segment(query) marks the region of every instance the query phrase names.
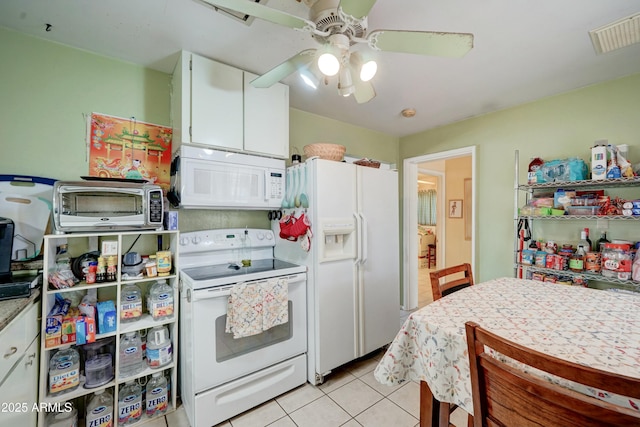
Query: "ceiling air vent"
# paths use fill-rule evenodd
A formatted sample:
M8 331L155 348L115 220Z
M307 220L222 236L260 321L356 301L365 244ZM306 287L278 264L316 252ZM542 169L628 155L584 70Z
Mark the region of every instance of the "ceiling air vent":
M640 14L636 14L619 20L596 29L589 32L595 50L597 54L605 53L631 45L640 42Z
M252 23L255 18L249 15L243 14L239 12L224 8L211 5L211 4L201 1L199 2L212 8L216 11L220 13L225 16L241 22L248 26ZM269 0L248 0L255 3L259 3L264 5Z

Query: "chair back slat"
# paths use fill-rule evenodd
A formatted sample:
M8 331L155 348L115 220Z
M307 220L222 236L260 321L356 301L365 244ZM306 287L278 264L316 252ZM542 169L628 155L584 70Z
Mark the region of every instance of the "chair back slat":
M434 301L458 290L473 285L473 276L470 264L466 263L435 271L430 273L430 279L432 287L433 299ZM450 278L449 276L456 276Z
M466 322L466 329L474 411L474 426L479 427L489 426L510 427L595 427L640 425L640 412L612 404L561 386L507 364L485 352L485 346L503 355L545 372L601 390L636 398L640 397L640 379L618 375L573 363L547 355L509 341L483 329L474 322Z

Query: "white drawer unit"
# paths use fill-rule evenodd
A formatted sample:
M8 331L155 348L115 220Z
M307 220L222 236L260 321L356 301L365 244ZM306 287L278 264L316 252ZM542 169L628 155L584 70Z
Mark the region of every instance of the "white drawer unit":
M38 321L39 303L32 303L18 314L0 334L0 347L1 351L0 364L0 413L0 426L35 426L37 422L38 411L33 408L37 405L38 387L39 343L38 337L39 327Z
M39 330L38 320L38 304L32 304L26 308L8 324L6 328L0 332L0 380L5 378L5 377L13 367L18 360L23 356L26 350L37 335Z

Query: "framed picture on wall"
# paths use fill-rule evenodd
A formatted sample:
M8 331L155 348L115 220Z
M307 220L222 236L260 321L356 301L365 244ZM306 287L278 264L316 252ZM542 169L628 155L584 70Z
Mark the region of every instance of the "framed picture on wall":
M463 216L463 201L460 199L451 199L453 200L449 200L449 204L448 217L451 218L462 218Z

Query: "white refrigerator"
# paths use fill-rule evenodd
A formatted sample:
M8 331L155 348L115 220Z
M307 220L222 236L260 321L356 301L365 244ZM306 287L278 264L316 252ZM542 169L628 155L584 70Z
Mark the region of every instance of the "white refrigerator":
M320 384L331 370L371 352L391 342L400 328L400 311L398 176L396 171L359 166L352 164L319 159L313 159L298 167L301 185L290 185L307 195L310 207L284 211L299 218L303 214L308 217L313 235L309 251L304 249L300 239L296 241L277 238L275 249L276 258L308 266L308 381L312 384ZM280 230L279 221L273 221L276 237Z

